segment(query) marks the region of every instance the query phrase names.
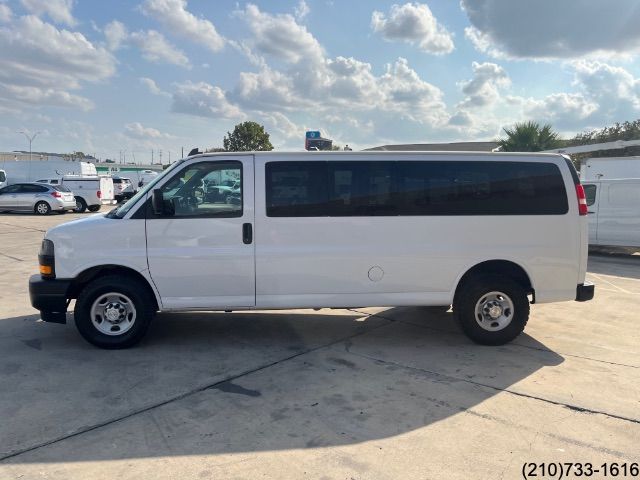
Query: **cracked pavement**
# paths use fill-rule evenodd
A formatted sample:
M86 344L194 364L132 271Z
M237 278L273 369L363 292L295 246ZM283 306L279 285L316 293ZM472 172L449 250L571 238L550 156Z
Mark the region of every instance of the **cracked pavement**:
M374 479L421 478L520 478L523 462L640 462L640 256L599 254L589 257L589 278L597 283L594 302L535 305L525 334L502 348L472 345L461 333L450 314L414 308L250 312L160 315L141 347L123 351L102 351L85 344L72 325L43 324L28 304L27 277L36 270L36 257L43 230L78 215L40 217L25 215L0 215L0 289L3 293L0 315L0 478L30 479L195 478L335 478Z

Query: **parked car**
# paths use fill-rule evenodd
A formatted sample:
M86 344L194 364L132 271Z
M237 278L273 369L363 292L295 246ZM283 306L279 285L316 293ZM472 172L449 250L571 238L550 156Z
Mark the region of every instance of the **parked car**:
M111 205L116 203L114 196L114 187L112 179L106 176L83 176L70 175L61 177L37 180L37 183L44 183L54 185L63 185L74 192L76 203L75 213L84 213L87 209L91 212L96 212L100 209L102 205Z
M114 176L112 179L114 186L114 196L115 200L119 203L130 198L135 194L133 186L131 180L128 178Z
M587 259L587 206L583 188L569 159L557 154L522 154L366 152L314 153L246 152L200 155L176 162L124 204L103 216L94 216L54 227L46 233L39 257L41 273L30 278L31 304L40 311L43 321L64 323L70 300L75 299L74 318L79 331L88 342L103 348L126 348L142 340L156 312L378 306L452 306L464 332L476 343L495 345L507 343L522 333L529 318L530 303L591 300L595 286L585 280ZM238 178L238 202L218 202L202 197L203 180L216 172L219 178ZM289 178L297 178L292 191Z
M53 211L63 213L68 210L74 210L76 207L76 203L73 193L66 186L46 185L35 183L17 183L0 189L0 212L13 211L31 211L37 214L46 215Z

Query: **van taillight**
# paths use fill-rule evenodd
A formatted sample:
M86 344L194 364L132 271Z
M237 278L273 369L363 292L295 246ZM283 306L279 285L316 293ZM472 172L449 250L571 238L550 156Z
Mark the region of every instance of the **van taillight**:
M97 196L100 200L101 198L101 192L99 189L97 192Z
M576 192L578 201L579 213L580 216L586 216L588 213L588 209L584 187L580 184L576 184Z

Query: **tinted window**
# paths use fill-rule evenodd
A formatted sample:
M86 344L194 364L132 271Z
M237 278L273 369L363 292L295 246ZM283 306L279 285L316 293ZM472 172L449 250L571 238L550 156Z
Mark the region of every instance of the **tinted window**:
M2 191L3 194L16 193L20 191L21 185L22 184L16 184L4 188Z
M568 205L564 182L557 166L549 163L464 161L456 162L432 161L434 162L398 162L398 204L403 215L517 215L565 214L568 210Z
M0 182L2 182L6 181L6 175L4 171L0 171Z
M586 198L587 206L591 206L595 203L596 199L597 186L592 184L588 184L590 185L584 185L585 194Z
M116 177L112 178L114 184L117 184L122 183L122 179L118 178L114 178Z
M47 192L49 188L39 185L25 184L20 188L20 193L40 193Z
M398 206L394 199L395 195L394 174L395 162L356 162L328 162L329 201L328 215L336 216L398 215Z
M269 216L277 217L298 216L325 216L327 205L327 169L326 162L271 162L266 164L267 190L266 194L267 210Z
M564 182L559 169L555 164L547 163L489 161L414 161L382 162L353 161L349 162L271 162L267 164L267 216L361 216L384 215L535 215L568 213L568 204Z

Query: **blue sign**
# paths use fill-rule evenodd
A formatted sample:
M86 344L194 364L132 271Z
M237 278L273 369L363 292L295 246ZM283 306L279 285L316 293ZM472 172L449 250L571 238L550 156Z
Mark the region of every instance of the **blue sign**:
M320 138L321 137L320 132L321 131L307 131L306 133L306 137L307 139L311 139Z

